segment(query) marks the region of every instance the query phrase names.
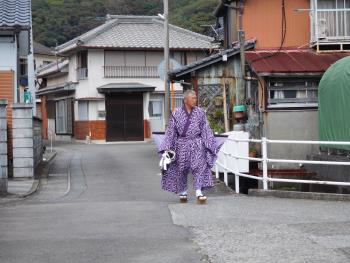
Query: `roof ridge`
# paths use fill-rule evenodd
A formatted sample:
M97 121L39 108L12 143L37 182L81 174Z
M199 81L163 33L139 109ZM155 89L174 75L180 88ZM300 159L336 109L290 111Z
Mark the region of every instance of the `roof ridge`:
M114 27L118 27L118 25L127 25L131 24L140 25L151 25L157 27L165 24L160 17L156 16L144 16L122 15L107 15L106 18L107 19L105 23L97 27L92 29L77 37L57 47L58 53L64 53L72 49L77 48L80 44L85 45L89 45L90 41L97 41L98 36L104 34L109 30L113 30ZM207 46L206 48L210 48L213 38L174 25L170 24L169 25L170 30L185 34L187 38L196 38L196 40L192 40L192 44L189 46ZM79 43L80 40L83 43Z
M155 15L152 16L142 15L115 15L107 14L106 16L106 20L121 19L126 19L124 20L131 19L161 19L157 16L153 16Z
M211 37L195 32L178 26L171 24L169 24L169 27L174 29L175 30L179 32L187 33L194 36L201 38L206 41L211 41L215 40ZM156 23L164 25L164 23L163 21L158 19L159 20L155 20Z
M117 20L113 19L112 20L108 20L103 24L92 29L86 32L81 35L74 38L65 43L64 43L57 47L57 50L60 52L64 51L64 48L70 45L74 44L78 45L77 42L80 41L87 41L94 37L95 37L102 33L101 29L109 29L109 27L114 26L116 23L117 25Z

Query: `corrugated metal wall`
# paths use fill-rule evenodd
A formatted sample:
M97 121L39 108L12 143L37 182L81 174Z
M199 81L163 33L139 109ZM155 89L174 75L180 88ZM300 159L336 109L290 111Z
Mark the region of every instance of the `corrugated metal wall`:
M257 38L257 48L264 48L279 47L281 40L281 0L269 0L265 1L257 0L245 0L244 19L243 21L247 39L252 38ZM310 24L309 13L308 11L296 12L295 9L306 9L310 8L310 0L285 0L285 4L287 25L287 32L284 47L298 47L304 45L308 45L310 41Z

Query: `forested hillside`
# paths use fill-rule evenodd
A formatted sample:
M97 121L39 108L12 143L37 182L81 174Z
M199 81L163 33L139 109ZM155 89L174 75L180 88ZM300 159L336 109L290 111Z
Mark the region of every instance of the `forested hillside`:
M54 46L63 43L104 22L104 18L106 14L141 15L155 15L163 12L163 0L59 0L32 0L34 36L35 40L48 46ZM219 0L170 0L170 19L173 24L201 33L205 33L209 29L201 25L213 24L215 20L213 12Z

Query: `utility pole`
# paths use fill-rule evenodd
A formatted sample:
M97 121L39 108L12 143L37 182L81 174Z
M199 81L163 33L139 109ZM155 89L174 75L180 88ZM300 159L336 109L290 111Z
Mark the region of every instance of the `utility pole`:
M241 77L242 77L241 81L241 85L242 89L244 92L244 99L246 95L245 84L245 33L243 27L243 20L244 4L243 0L240 0L239 2L238 13L238 28L239 26L238 33L238 39L240 47L240 51L241 69ZM242 103L242 101L239 102Z
M170 114L170 106L171 108L170 100L170 96L169 75L169 22L168 18L169 10L169 5L168 0L163 0L164 10L164 50L165 72L164 76L165 94L165 116L164 114L165 120L165 124L167 128Z

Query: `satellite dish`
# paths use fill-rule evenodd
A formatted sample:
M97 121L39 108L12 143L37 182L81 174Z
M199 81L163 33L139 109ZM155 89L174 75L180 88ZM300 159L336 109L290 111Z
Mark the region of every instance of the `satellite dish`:
M160 64L158 66L158 75L164 82L165 76L165 60L162 60ZM182 67L182 65L174 59L170 59L169 62L169 69L170 71L178 69Z

